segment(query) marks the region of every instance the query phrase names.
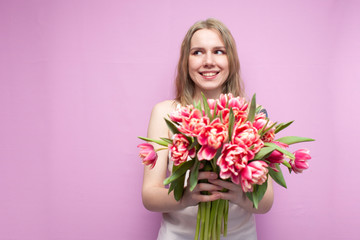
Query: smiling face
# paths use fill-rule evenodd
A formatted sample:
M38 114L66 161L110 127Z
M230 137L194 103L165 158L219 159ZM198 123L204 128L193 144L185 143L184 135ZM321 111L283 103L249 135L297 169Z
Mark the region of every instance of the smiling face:
M195 84L195 92L194 99L200 99L202 91L208 98L218 98L222 90L222 86L229 76L229 64L225 46L219 33L213 29L202 29L195 32L191 39L189 60L188 64L190 77Z

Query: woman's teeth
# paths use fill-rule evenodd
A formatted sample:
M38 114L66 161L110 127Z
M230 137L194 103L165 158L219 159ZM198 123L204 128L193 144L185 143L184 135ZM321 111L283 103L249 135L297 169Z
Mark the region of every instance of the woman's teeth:
M213 73L215 72L211 73L202 73L203 76L210 77L215 75L218 73Z

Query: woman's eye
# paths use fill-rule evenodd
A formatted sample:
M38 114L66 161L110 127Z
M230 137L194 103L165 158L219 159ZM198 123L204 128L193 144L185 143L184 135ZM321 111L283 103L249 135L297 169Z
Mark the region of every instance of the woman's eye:
M225 51L221 50L217 50L216 49L215 54L220 54L218 55L222 54L225 54Z
M201 55L203 53L200 51L195 51L194 50L193 55Z

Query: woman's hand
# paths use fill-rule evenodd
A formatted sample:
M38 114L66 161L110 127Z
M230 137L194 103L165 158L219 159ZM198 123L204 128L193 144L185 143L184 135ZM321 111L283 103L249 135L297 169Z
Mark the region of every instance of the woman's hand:
M247 198L246 194L242 191L241 185L226 181L219 179L213 178L209 179L209 183L219 186L228 190L227 192L219 192L221 199L228 200L233 203L248 211L255 213L264 213L268 212L271 208L273 203L273 195L272 180L270 177L268 180L268 187L266 192L263 198L259 204L258 209L253 208L253 203Z
M180 204L185 208L189 206L194 206L198 204L200 202L207 202L216 200L221 198L221 196L220 192L223 188L222 186L209 183L203 183L200 181L193 190L194 191L190 191L189 187L185 187L184 192L184 194L180 201ZM201 171L200 171L198 176L198 180L208 180L209 182L218 178L217 174L213 172ZM203 191L207 191L211 195L204 195L200 193ZM188 185L186 186L189 186L189 182L188 180Z
M219 186L223 189L224 188L228 190L227 192L220 192L221 195L221 199L228 200L233 203L243 207L246 202L247 198L241 187L241 185L226 181L219 179L209 179L209 182L215 185Z

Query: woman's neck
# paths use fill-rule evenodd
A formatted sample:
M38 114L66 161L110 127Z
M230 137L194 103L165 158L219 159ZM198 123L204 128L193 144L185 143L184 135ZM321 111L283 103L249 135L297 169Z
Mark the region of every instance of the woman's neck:
M218 90L210 91L202 91L198 90L200 91L196 91L194 96L194 100L197 101L202 100L202 94L200 93L203 93L207 99L218 99L220 95L222 92Z

